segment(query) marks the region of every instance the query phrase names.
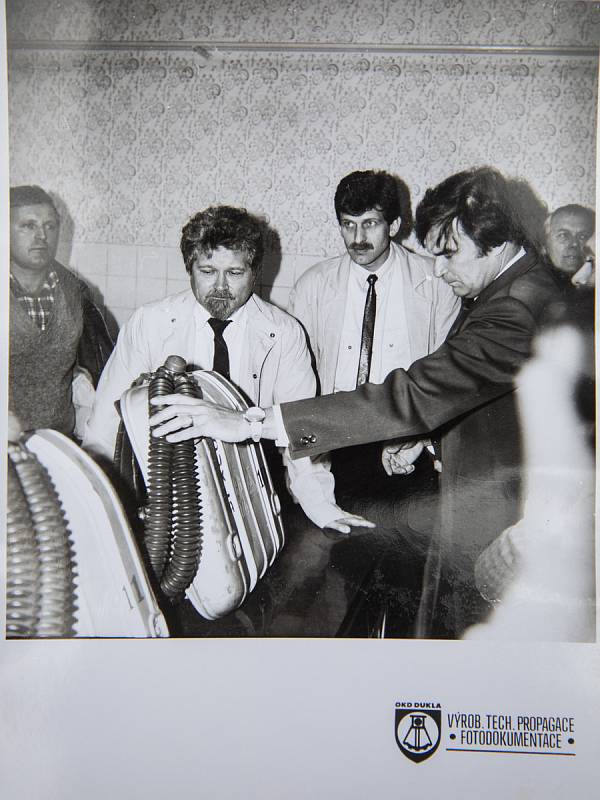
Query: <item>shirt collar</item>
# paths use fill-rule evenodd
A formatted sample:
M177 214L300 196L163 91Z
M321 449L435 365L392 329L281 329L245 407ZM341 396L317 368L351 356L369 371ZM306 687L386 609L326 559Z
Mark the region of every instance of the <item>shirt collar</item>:
M496 277L496 279L503 273L508 270L511 266L523 257L526 253L525 248L521 247L518 253L511 259L507 263L500 271Z
M350 258L351 271L361 285L367 285L367 280L370 275L376 275L379 281L387 275L391 268L391 265L394 258L393 250L390 241L390 247L388 255L385 261L377 270L373 271L366 270L363 266L357 264Z
M506 263L499 272L494 279L494 281L496 280L514 264L523 257L526 253L525 248L521 247L517 254ZM473 302L478 299L479 295L471 299Z
M236 327L243 323L246 318L247 312L246 308L247 302L235 311L228 319L231 320L232 325ZM208 324L208 320L211 319L211 315L207 309L196 300L195 307L195 312L200 323L203 326Z
M22 297L30 297L39 296L45 294L52 293L60 281L56 270L50 270L47 275L44 282L38 290L37 292L31 292L24 288L11 271L10 276L11 285L14 295Z

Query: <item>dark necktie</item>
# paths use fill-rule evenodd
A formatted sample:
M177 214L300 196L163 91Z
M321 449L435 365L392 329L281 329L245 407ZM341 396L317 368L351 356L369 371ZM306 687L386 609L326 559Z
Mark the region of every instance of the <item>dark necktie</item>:
M464 320L473 307L475 300L471 298L461 298L461 307L459 312L453 323L446 339L457 333L461 327Z
M222 320L214 318L209 318L208 323L213 330L214 336L214 347L213 370L230 380L229 367L229 355L227 345L224 339L223 334L225 329L232 320Z
M357 381L356 385L359 386L368 381L369 377L371 363L376 312L376 293L374 284L377 280L377 275L371 274L367 279L369 286L366 298L362 326L361 341Z

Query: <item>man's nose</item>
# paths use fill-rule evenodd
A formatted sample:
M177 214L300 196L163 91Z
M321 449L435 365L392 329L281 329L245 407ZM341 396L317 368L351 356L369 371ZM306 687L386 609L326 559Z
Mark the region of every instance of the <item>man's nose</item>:
M217 288L222 289L228 287L227 276L225 272L217 272L216 284Z
M44 241L44 243L47 239L47 234L46 229L42 226L37 226L35 229L35 238L40 241Z
M366 241L365 231L363 229L361 225L356 225L354 232L354 243L361 243Z
M441 278L447 271L447 262L444 256L439 256L435 258L434 267L434 273L436 277Z

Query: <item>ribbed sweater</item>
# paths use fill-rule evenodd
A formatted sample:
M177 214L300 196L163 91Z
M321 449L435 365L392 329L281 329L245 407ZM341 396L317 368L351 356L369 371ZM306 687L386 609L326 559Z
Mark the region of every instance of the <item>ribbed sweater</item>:
M71 387L79 340L82 332L82 291L79 279L55 261L53 267L59 276L59 284L56 288L54 305L48 327L42 332L11 292L9 362L9 407L19 418L25 430L40 428L52 428L71 436L75 422Z

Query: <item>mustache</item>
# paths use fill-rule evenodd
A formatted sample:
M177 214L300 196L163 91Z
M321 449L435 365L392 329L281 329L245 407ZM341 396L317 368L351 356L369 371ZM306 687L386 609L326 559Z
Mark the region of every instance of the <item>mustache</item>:
M233 300L235 299L232 293L228 291L224 291L220 292L213 291L207 295L207 299L222 300Z
M359 243L351 245L349 249L356 252L361 252L371 250L374 248L370 243Z

